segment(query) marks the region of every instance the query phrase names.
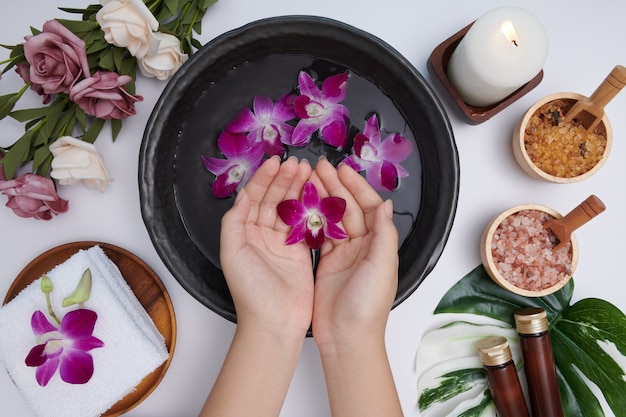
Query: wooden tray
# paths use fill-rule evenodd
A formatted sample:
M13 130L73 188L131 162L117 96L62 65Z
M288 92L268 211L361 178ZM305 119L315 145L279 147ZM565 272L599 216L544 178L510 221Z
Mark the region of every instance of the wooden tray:
M465 103L456 90L446 73L449 59L456 48L465 35L470 29L474 22L472 22L436 47L431 54L427 63L427 69L437 83L438 88L447 92L450 98L457 106L466 122L470 124L479 124L491 118L519 99L537 86L541 81L543 77L543 69L535 77L505 98L499 102L487 107L478 107Z
M169 354L168 360L150 374L145 377L135 390L112 406L103 416L108 417L116 417L128 412L147 398L158 385L164 376L172 360L176 339L176 321L173 307L167 291L159 278L146 263L129 251L110 244L93 241L83 241L65 244L51 249L40 255L30 262L19 274L10 287L4 299L5 305L31 283L36 280L56 266L64 262L81 249L88 249L96 245L100 246L106 254L117 266L132 290L153 321L159 332L163 335Z

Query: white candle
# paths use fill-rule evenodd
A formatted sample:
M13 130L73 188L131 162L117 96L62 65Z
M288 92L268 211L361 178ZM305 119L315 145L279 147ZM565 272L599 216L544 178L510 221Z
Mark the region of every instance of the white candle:
M452 54L448 63L447 76L463 100L468 104L481 107L490 106L502 100L536 76L541 70L546 59L548 47L546 33L540 22L530 13L522 9L514 7L501 7L488 12L475 21Z

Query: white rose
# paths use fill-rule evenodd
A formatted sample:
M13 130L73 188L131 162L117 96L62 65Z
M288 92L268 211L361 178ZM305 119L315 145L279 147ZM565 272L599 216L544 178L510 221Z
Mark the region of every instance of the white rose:
M141 73L147 77L155 77L160 80L168 80L180 67L188 58L187 54L182 54L180 42L178 38L172 35L158 32L153 34L161 41L157 53L151 56L147 55L137 61Z
M58 139L49 146L49 148L53 156L53 160L51 164L51 177L59 181L60 185L70 185L80 181L89 188L96 188L103 193L107 185L111 180L106 170L101 156L94 145L69 136L65 136Z
M153 32L158 30L159 24L157 20L147 7L142 0L99 0L103 7L96 13L96 19L104 32L105 38L107 42L116 46L128 49L131 55L139 58L156 53L158 49L159 40L155 37Z

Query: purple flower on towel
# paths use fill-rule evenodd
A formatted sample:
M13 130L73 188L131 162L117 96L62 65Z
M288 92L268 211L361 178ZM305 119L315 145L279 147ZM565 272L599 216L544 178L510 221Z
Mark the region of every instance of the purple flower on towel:
M72 384L83 384L89 381L94 371L93 357L87 351L104 346L103 342L92 335L98 315L93 310L83 309L78 309L65 314L58 328L50 322L41 311L35 311L31 318L31 326L37 338L37 345L31 349L25 360L26 366L37 367L36 374L36 379L40 386L46 386L59 368L62 381Z

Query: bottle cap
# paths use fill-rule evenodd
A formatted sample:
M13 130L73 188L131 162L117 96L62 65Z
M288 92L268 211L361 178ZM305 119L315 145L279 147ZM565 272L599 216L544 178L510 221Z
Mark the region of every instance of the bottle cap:
M514 315L517 331L521 334L536 334L546 332L549 327L546 311L541 308L525 308L515 312Z
M483 339L479 342L477 346L480 357L484 365L489 366L494 366L501 365L510 361L512 357L508 341L506 338L499 336L491 336Z

